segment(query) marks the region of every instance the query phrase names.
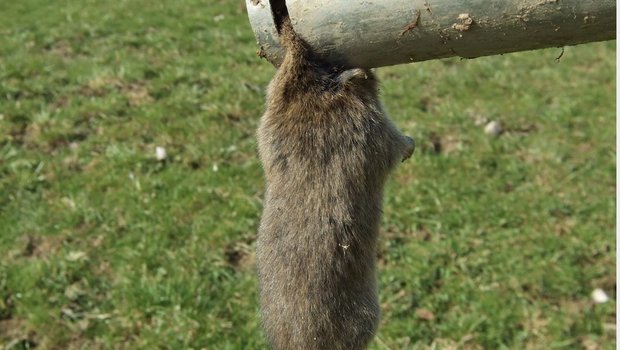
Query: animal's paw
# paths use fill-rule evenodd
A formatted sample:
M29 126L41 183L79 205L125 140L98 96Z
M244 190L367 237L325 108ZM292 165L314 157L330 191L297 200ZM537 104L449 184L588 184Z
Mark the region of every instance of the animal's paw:
M359 79L364 80L372 78L372 74L369 70L361 68L352 69L346 70L339 74L338 80L341 85L345 85L349 82L355 79Z

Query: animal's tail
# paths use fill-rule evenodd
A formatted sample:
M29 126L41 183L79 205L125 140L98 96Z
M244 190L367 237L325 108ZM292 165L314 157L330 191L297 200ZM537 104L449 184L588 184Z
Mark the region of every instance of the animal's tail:
M294 30L288 11L287 5L285 0L270 0L269 2L271 6L272 14L281 45L289 52L289 51L295 54L305 54L309 49L308 45L300 38Z
M287 16L281 19L280 23L277 23L277 28L279 36L279 40L281 44L287 51L287 55L289 54L295 56L302 56L307 57L310 51L308 45L295 31L291 22L290 18Z
M293 94L301 92L300 88L305 86L308 87L316 85L319 80L322 73L317 69L317 65L310 47L307 42L296 33L289 17L287 13L285 16L278 17L274 16L276 20L276 28L278 32L280 44L286 51L285 56L274 78L274 85L282 87L282 92L286 94Z

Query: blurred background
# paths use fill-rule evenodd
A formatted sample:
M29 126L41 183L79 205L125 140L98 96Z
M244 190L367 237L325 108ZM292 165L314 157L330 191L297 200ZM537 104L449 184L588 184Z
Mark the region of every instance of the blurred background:
M47 1L25 0L0 3L0 349L266 349L259 322L254 258L255 240L261 209L263 182L254 133L264 106L264 90L275 68L255 55L257 48L242 1L204 0ZM397 126L419 143L414 157L397 169L387 185L378 257L382 323L371 349L615 349L615 167L616 41L571 47L561 48L468 60L448 59L378 69L383 103Z

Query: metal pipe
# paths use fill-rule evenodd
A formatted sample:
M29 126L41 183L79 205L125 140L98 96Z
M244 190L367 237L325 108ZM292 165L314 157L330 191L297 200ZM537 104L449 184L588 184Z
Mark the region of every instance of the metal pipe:
M295 29L323 58L337 65L370 68L455 56L469 58L551 47L556 47L598 41L616 39L616 4L614 0L386 0L367 1L346 0L246 0L249 18L260 48L258 54L277 66L282 59L283 51L278 42L272 7L285 5Z

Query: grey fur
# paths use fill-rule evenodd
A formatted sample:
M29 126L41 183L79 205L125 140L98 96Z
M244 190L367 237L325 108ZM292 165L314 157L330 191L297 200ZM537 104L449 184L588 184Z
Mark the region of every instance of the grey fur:
M285 21L281 27L280 40L287 49L286 57L269 85L267 96L267 107L257 132L259 153L264 169L267 186L257 245L257 264L260 287L260 301L263 327L273 350L349 350L364 349L373 337L380 318L375 271L376 247L384 183L389 172L398 162L409 157L414 149L413 140L401 134L385 115L378 98L376 78L370 70L356 69L334 74L334 69L314 59L306 43L295 34L289 22Z

